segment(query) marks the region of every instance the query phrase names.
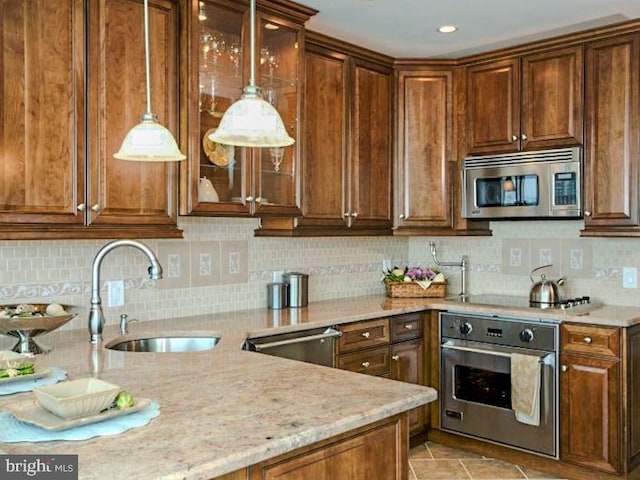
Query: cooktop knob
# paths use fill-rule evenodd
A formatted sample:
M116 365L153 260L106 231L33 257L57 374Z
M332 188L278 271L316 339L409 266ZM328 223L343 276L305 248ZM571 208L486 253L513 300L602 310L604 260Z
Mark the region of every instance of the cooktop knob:
M519 335L520 340L524 342L529 343L533 341L534 339L534 334L532 330L528 328L523 330L522 330Z
M461 324L459 328L461 334L465 335L469 335L472 331L473 329L472 325L468 322L464 322L466 323Z

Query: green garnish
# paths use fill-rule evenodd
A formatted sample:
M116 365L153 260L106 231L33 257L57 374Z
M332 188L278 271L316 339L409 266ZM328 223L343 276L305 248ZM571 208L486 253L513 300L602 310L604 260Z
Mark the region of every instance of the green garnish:
M125 391L121 391L117 396L113 403L112 408L124 409L129 408L134 406L134 397L129 393Z
M0 378L4 378L11 377L26 375L35 373L35 367L33 363L25 364L13 368L9 368L1 369L0 367Z

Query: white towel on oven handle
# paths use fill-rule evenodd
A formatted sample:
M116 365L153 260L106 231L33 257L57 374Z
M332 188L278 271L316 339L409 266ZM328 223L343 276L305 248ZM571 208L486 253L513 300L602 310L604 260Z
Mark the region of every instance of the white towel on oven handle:
M540 422L540 397L541 375L541 358L537 355L529 355L517 353L511 353L511 392L512 408L515 413L516 420L522 423L535 426L539 426Z

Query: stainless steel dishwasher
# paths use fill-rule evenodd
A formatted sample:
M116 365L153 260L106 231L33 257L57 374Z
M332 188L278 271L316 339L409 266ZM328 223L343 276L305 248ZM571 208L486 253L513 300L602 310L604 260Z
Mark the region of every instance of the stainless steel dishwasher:
M255 338L251 338L246 341L244 346L245 350L255 351L279 357L332 367L335 367L335 341L342 333L333 327L323 327L314 329Z

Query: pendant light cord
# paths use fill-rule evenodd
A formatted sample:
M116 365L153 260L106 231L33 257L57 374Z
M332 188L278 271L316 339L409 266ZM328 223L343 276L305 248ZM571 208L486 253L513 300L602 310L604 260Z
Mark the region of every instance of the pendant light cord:
M150 75L150 51L149 28L149 11L148 0L144 0L144 28L145 50L145 63L146 85L146 92L147 110L146 115L152 117L153 115L151 109L151 98Z
M256 17L256 0L251 0L250 7L250 72L249 85L254 88L256 84L255 79L255 51L256 33L255 29Z

